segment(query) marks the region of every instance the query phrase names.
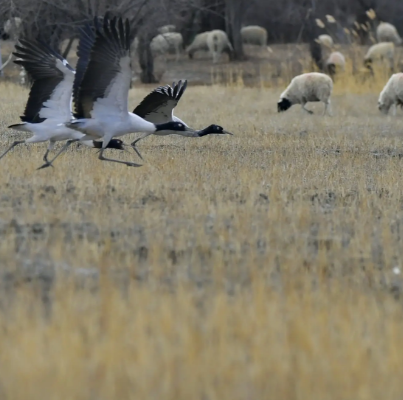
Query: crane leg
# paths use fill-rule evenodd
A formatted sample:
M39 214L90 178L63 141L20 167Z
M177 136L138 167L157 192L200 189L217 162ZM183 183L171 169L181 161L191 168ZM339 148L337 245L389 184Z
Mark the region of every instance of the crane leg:
M25 143L25 140L21 140L23 141L17 141L13 142L13 144L0 156L0 160L2 158L11 150L16 146L20 144Z
M136 147L136 143L137 143L142 139L143 139L148 136L152 134L148 132L149 133L145 133L141 136L131 143L131 145L139 157L143 160L143 158L140 153Z
M80 139L75 139L73 140L68 140L64 146L62 148L55 156L51 161L45 162L42 166L38 168L38 170L41 169L46 168L54 165L52 165L55 160L65 151L66 151L69 146L73 143L78 141Z
M128 166L135 167L139 167L143 165L139 164L138 164L130 162L122 161L114 159L106 158L103 155L104 150L105 152L105 148L102 148L99 155L98 159L104 161L114 162L123 164Z

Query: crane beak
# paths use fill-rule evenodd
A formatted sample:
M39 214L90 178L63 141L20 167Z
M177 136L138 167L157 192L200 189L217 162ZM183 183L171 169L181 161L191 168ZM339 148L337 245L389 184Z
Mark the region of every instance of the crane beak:
M223 130L223 134L233 135L234 134L228 131L224 130Z

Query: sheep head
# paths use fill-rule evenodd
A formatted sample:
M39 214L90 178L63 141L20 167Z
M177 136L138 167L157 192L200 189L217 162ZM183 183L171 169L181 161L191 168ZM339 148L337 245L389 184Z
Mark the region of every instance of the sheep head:
M278 103L278 112L283 112L289 109L292 105L292 103L286 98L282 98Z

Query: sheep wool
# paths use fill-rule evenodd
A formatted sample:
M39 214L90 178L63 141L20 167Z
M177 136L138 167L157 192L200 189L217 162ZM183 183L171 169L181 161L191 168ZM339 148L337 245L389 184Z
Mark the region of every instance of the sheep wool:
M399 35L395 26L389 23L383 22L381 22L378 26L376 32L376 34L378 42L392 42L396 45L400 45L402 42L402 40Z
M169 52L174 52L176 55L176 59L178 60L181 50L183 46L183 39L181 33L172 32L161 34L154 37L151 42L150 45L151 50L154 55L160 54L164 55Z
M323 35L319 35L317 39L317 42L327 47L332 48L334 44L333 40L331 36L326 34L321 34Z
M228 51L232 52L233 50L231 43L230 43L227 35L224 31L220 30L213 30L207 33L207 46L211 55L213 59L213 63L217 63L223 51Z
M394 43L390 42L380 42L382 43L375 44L370 47L364 58L364 63L369 67L376 61L381 61L385 60L389 62L390 69L393 69L394 63Z
M267 44L267 31L265 28L258 26L246 26L241 29L241 35L243 43L248 44L259 45L264 48Z
M335 75L337 71L338 72L340 71L341 72L345 71L345 65L346 63L345 58L343 54L339 52L332 52L329 56L326 62L326 67L330 75Z
M17 17L16 17L9 19L5 22L3 27L4 33L5 33L10 36L11 39L15 40L17 39L20 32L22 22L21 18Z
M158 32L161 34L169 33L171 32L175 32L176 30L176 26L171 24L172 25L165 25L158 28Z
M281 95L278 104L278 112L282 112L285 111L295 104L301 104L302 110L311 114L313 112L306 109L305 106L307 102L323 102L325 105L324 115L328 112L331 116L331 105L330 98L333 88L333 81L328 75L321 73L314 72L310 73L307 73L294 77L289 85Z
M207 37L210 31L207 31L196 35L192 43L187 47L186 51L190 59L191 58L192 59L195 52L200 51L208 51L207 41Z
M378 108L382 113L387 114L392 106L393 110L393 115L395 115L397 106L403 106L403 73L397 73L392 75L387 83L381 92L379 96L378 103Z

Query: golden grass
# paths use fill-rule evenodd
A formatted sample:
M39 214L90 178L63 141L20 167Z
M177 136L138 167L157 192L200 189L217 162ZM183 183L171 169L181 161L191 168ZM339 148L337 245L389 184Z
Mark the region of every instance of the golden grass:
M200 399L207 400L286 399L398 399L403 395L402 368L403 309L400 295L402 278L392 270L402 267L403 243L401 113L395 118L381 116L376 109L377 91L366 92L365 86L347 89L338 81L333 99L334 118L302 115L298 106L281 115L276 113L277 97L283 88L189 87L176 114L197 128L216 122L236 134L232 137L180 138L147 138L139 145L146 162L138 169L97 161L94 151L76 147L60 158L53 169L37 171L46 145L21 146L0 161L0 257L2 267L0 305L0 391L2 399ZM1 149L17 137L6 126L17 121L28 93L15 85L0 85ZM150 88L137 88L131 92L130 104L134 106ZM119 157L136 160L135 155L113 153ZM308 106L321 114L324 105L312 105Z

